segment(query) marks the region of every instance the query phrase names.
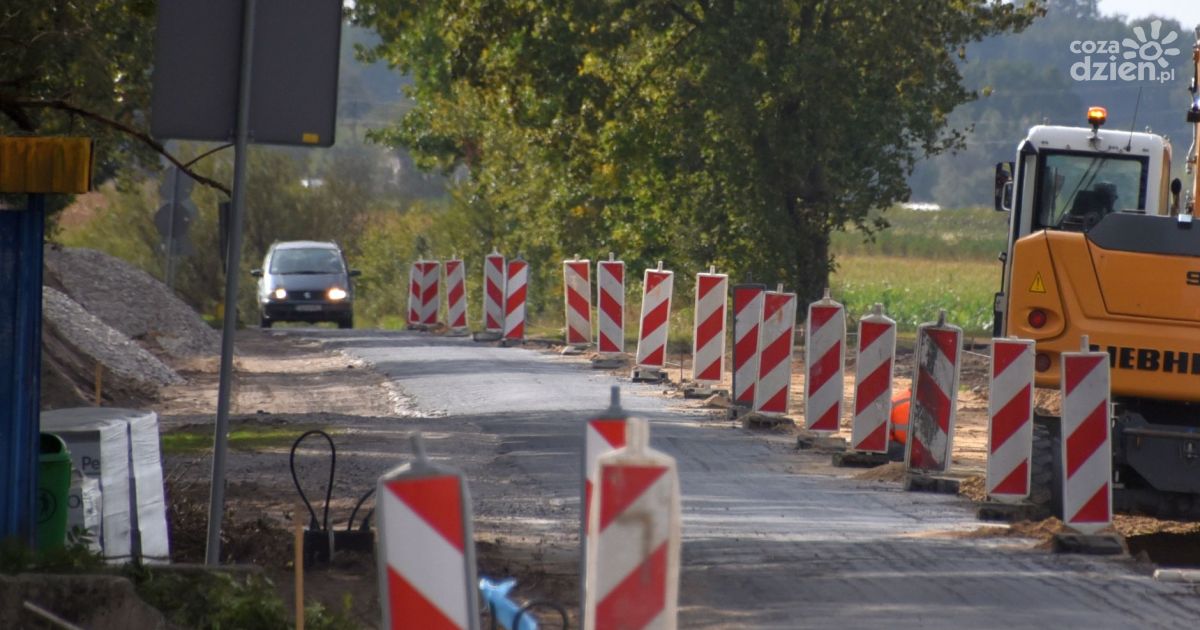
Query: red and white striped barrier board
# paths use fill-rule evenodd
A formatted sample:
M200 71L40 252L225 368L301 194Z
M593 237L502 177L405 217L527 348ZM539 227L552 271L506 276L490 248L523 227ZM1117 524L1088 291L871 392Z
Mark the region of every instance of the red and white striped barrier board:
M662 369L665 365L665 360L673 286L673 272L664 270L660 261L656 270L646 269L644 275L644 284L640 322L639 339L637 347L636 364L641 367L657 368Z
M503 331L504 323L505 284L506 269L505 257L493 249L493 252L485 257L484 270L484 292L483 296L484 324L485 331L499 333Z
M858 325L856 363L851 444L853 451L884 453L888 452L896 344L896 322L885 315L881 304L875 304L872 313L861 318Z
M693 358L693 381L702 384L719 384L724 373L726 332L726 315L728 299L728 275L715 273L715 269L710 268L709 273L697 273L694 315Z
M759 330L762 322L763 306L763 297L766 287L759 284L741 284L733 287L734 333L733 360L733 403L749 407L753 406L758 375L759 355Z
M989 387L989 432L986 480L987 494L994 499L1006 502L1015 502L1026 498L1030 492L1032 445L1033 437L1034 341L1013 339L992 339L991 364Z
M436 261L418 261L415 265L420 289L417 298L417 309L419 316L419 323L428 326L436 325L440 303L440 263Z
M591 318L591 292L590 261L586 259L581 260L577 259L563 262L566 330L566 344L571 345L590 345L592 329Z
M452 332L464 332L468 329L467 304L465 286L465 270L462 259L451 259L444 263L446 276L447 298L447 324Z
M906 469L911 470L944 472L950 467L956 412L962 339L961 327L945 324L945 312L940 311L938 322L919 325L917 336L916 361L909 415L909 435L906 444Z
M777 291L766 291L763 295L763 319L760 327L759 346L760 345L758 379L755 389L754 411L764 414L784 415L788 412L792 367L792 357L797 299L796 294L783 292L781 285Z
M820 433L838 433L844 395L844 378L846 326L845 311L841 304L831 299L827 288L824 298L809 305L805 331L805 411L806 429Z
M409 273L408 306L406 319L410 327L419 325L421 316L419 308L419 297L421 292L420 275L417 270L417 263L411 263Z
M582 477L583 481L582 494L580 534L582 556L581 561L581 593L586 594L582 589L586 579L586 545L589 509L595 484L596 464L601 455L622 448L626 445L626 425L627 415L620 406L619 387L614 385L611 389L611 405L600 416L590 419L585 423L582 465Z
M400 630L425 630L430 629L479 630L479 618L471 508L468 489L461 474L429 464L418 445L418 458L413 464L403 466L380 477L376 488L379 541L378 570L384 628Z
M519 257L508 262L505 284L504 316L504 339L517 340L524 339L525 333L527 285L528 281L528 263Z
M673 629L677 627L677 609L680 551L680 491L674 458L648 448L648 430L645 420L631 417L627 422L627 447L597 457L595 476L597 480L589 511L585 589L584 627L594 630Z
M1094 533L1112 524L1112 456L1110 428L1110 377L1109 354L1102 352L1081 351L1076 353L1062 353L1062 460L1064 464L1063 512L1065 525L1086 534ZM1082 343L1082 348L1089 348L1086 335Z
M624 325L625 291L625 265L623 261L615 260L611 253L608 261L601 261L597 263L598 339L597 351L601 353L623 353L625 348Z

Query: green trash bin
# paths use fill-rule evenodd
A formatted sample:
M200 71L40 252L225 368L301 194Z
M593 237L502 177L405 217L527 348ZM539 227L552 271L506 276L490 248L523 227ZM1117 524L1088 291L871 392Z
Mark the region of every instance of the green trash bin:
M44 550L64 547L66 535L71 472L71 459L65 443L59 436L51 433L41 433L40 438L37 549Z

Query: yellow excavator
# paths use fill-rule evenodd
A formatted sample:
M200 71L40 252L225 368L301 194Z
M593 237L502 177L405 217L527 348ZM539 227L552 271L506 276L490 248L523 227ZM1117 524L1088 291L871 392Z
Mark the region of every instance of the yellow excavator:
M1078 350L1085 334L1093 349L1108 352L1111 371L1114 507L1120 511L1200 520L1200 224L1192 223L1200 188L1197 172L1200 143L1200 43L1194 46L1190 106L1185 114L1194 132L1185 162L1193 183L1186 193L1180 179L1170 179L1172 149L1169 140L1156 134L1103 129L1107 110L1094 106L1087 111L1088 127L1034 126L1018 148L1016 160L996 165L995 209L1010 213L1008 247L1000 257L1004 266L1001 290L996 294L994 334L1035 340L1035 381L1039 388L1059 388L1059 353ZM1035 421L1034 500L1061 511L1060 432L1056 418L1039 416Z

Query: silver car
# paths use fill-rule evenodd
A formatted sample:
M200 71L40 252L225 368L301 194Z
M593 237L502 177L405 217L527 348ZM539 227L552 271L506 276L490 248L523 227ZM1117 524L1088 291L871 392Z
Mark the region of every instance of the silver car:
M333 242L304 241L289 241L272 243L266 254L262 268L252 270L251 274L259 279L257 294L260 311L260 326L268 329L276 321L315 322L327 321L336 323L339 328L352 328L354 292L352 278L359 276L360 272L349 268L339 247Z

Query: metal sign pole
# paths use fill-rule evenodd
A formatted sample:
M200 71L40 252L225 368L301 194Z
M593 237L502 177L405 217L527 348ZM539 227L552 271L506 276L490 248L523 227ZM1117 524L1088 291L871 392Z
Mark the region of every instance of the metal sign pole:
M254 36L254 21L256 0L245 0L243 10L241 67L239 80L234 169L228 250L226 257L226 289L216 424L215 428L209 516L207 537L206 560L207 565L218 565L220 561L220 537L224 505L225 464L227 448L228 419L231 393L231 378L237 317L237 299L240 269L250 102L250 89Z
M179 169L172 166L171 185L171 198L165 250L166 258L164 273L164 281L168 289L173 288L173 263L175 240L175 227L178 211Z

